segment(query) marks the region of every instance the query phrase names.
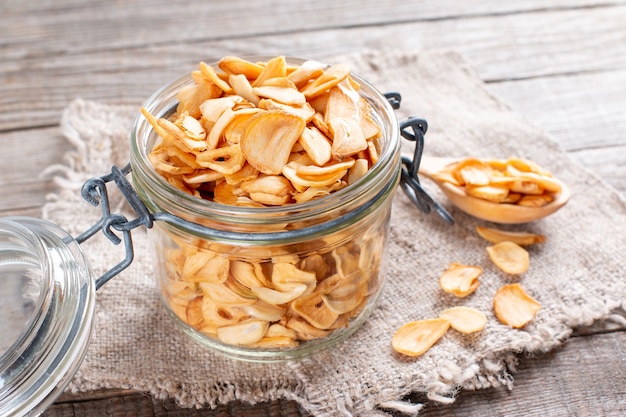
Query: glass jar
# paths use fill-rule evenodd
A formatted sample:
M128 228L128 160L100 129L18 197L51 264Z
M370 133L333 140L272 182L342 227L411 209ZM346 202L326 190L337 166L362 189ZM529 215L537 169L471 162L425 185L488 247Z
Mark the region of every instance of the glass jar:
M196 341L227 356L254 361L275 361L303 356L332 345L356 331L370 313L380 296L384 277L384 255L388 234L392 199L400 178L400 137L398 123L387 99L366 81L353 74L353 78L361 85L360 93L372 107L374 117L381 129L378 161L359 181L327 196L304 203L262 208L228 206L191 196L170 185L151 165L148 155L160 138L144 117L138 117L131 132L131 159L133 187L150 212L171 214L187 222L157 222L149 232L154 246L155 271L164 304L181 328ZM143 106L154 116L166 117L175 111L178 90L194 82L191 76L184 76L157 91Z
M37 219L17 217L0 218L0 351L0 415L5 416L37 415L50 405L65 388L77 370L86 352L90 336L95 303L95 284L85 258L77 242L63 230L48 222Z

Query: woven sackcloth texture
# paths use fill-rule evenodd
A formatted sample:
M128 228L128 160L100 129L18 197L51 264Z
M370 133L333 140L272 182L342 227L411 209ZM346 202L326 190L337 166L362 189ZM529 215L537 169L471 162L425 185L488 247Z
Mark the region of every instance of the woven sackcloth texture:
M626 233L626 203L614 189L572 161L555 141L492 94L458 53L447 51L427 51L416 53L374 51L330 58L326 62L348 62L354 71L383 91L401 91L403 99L398 120L415 115L429 120L425 154L437 156L526 157L546 168L571 187L573 196L568 205L547 219L506 229L537 232L545 235L548 241L530 248L531 268L521 276L508 276L491 264L485 249L489 244L475 234L476 225L489 225L452 208L435 186L426 180L422 181L453 215L457 223L450 227L434 214L424 215L399 191L394 198L385 287L381 302L365 325L349 339L330 350L299 361L274 364L256 364L233 361L203 350L179 331L160 303L152 271L153 264L145 229L133 231L136 257L131 267L98 290L95 324L88 354L69 388L74 392L105 388L126 388L145 391L158 398L173 397L184 407L213 406L233 400L257 402L275 399L293 399L314 416L362 416L387 415L391 410L417 416L422 405L403 401L411 392L424 392L432 401L451 402L459 390L511 385L516 364L526 354L551 350L566 340L576 326L587 326L600 319L610 319L614 311L624 307L626 284L623 274L626 257L622 240ZM46 172L57 180L58 190L48 198L43 215L76 235L94 223L101 213L81 199L79 188L86 179L108 173L113 164L124 166L128 160L129 131L141 103L134 107L77 100L68 105L61 123L64 135L75 145L62 166L50 167ZM451 330L423 356L412 360L393 353L390 340L396 329L406 321L436 317L442 309L453 306L469 306L483 311L489 319L484 331L468 336ZM520 331L499 323L492 312L492 299L498 288L509 282L519 282L543 306L533 321ZM484 270L478 290L467 298L455 298L439 289L438 277L452 261L480 265ZM122 252L104 238L95 238L83 244L96 276L120 261ZM113 195L114 210L126 210L119 196Z

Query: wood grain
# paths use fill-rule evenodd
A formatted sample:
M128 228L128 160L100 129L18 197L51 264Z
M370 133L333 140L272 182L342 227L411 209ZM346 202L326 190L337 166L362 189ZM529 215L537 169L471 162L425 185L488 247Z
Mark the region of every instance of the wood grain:
M39 177L45 167L62 162L63 155L71 148L58 127L62 111L76 96L108 103L126 103L139 106L155 89L195 67L199 60L213 61L224 55L288 55L322 59L336 55L372 49L454 49L460 51L492 92L563 145L570 157L612 185L626 198L626 39L626 0L529 0L523 1L475 0L435 0L382 2L375 0L296 2L289 1L255 2L244 0L183 1L179 0L131 1L61 0L36 2L5 0L0 3L0 171L0 215L37 215L53 185L49 178ZM626 416L625 351L626 333L622 325L599 325L583 330L556 351L534 357L521 356L513 390L494 389L463 393L451 407L429 404L420 416L545 416ZM116 390L62 397L44 416L106 416L305 416L294 401L277 401L253 405L234 403L211 410L182 410L171 400L156 400L143 393Z
M520 355L519 367L514 376L514 388L510 391L505 388L496 388L474 391L462 391L455 402L450 405L441 405L427 402L419 416L432 417L537 416L618 416L626 414L626 382L623 376L626 372L626 333L619 332L586 337L573 337L560 348L548 353L531 357ZM67 396L61 399L45 413L43 417L83 417L91 415L111 415L120 416L149 415L175 417L280 416L309 416L293 401L272 402L254 405L235 403L213 409L192 410L179 408L173 400L155 400L141 393L130 391L114 390L82 395L79 402L75 397ZM408 397L407 401L424 402L425 398L417 393ZM589 373L588 369L603 369L605 372Z
M38 56L53 56L57 53L68 54L86 53L100 49L119 49L138 46L190 43L202 41L239 38L274 33L288 39L287 33L305 39L308 32L351 27L372 27L405 22L446 20L482 16L500 16L547 10L546 2L541 0L516 1L478 0L471 2L460 0L425 0L418 3L410 0L387 2L368 0L297 2L252 2L245 0L194 2L179 0L159 0L148 2L110 2L71 0L35 3L16 0L5 0L0 7L0 26L4 30L2 48L7 58L28 58ZM550 10L576 10L594 8L598 3L593 0L558 0L549 3ZM606 0L602 6L622 4L624 2Z
M187 44L160 43L147 47L136 39L132 47L117 49L102 42L93 42L98 46L82 52L73 44L63 45L68 53L52 57L53 51L29 53L21 59L0 61L3 93L0 97L0 133L2 143L18 143L37 147L46 136L12 136L17 131L57 125L63 108L76 96L105 102L139 104L164 83L194 67L199 59L215 59L226 54L277 53L318 57L375 47L400 47L420 49L426 47L455 48L463 52L479 74L490 81L489 86L532 122L549 132L572 153L572 158L593 170L622 192L626 186L623 155L626 144L623 99L626 94L626 71L618 68L626 65L626 42L615 42L626 37L626 6L525 12L519 11L496 18L481 16L463 19L456 16L446 19L406 21L393 25L392 31L385 25L324 30L310 36L300 35L295 44L289 36L271 34L251 38L244 35L233 38L194 41ZM29 209L43 201L36 191L50 189L50 184L39 182L21 187L0 204L0 210L16 203ZM52 16L41 12L45 19L36 32L43 31L56 19L70 19L58 8ZM59 24L57 39L75 42L79 37L65 33L65 26ZM42 167L58 162L58 154L53 152L48 160L34 167ZM69 2L66 7L79 15L81 9ZM80 30L87 30L89 22L81 22ZM148 13L141 22L156 18ZM122 30L114 39L126 36ZM26 172L25 178L38 178ZM482 5L485 11L491 4Z
M224 55L282 54L315 58L320 58L367 49L390 48L417 50L428 48L455 48L464 54L480 76L486 81L511 80L592 72L605 72L626 68L626 6L607 7L520 13L464 19L406 20L389 26L392 22L367 26L356 25L288 35L269 33L252 36L219 37L185 40L182 35L174 42L139 42L135 33L126 33L117 26L110 42L81 35L81 30L91 30L88 21L75 28L73 37L64 32L66 27L61 22L54 33L55 45L50 51L29 50L32 44L21 45L22 57L0 60L0 71L4 93L0 98L0 131L55 124L62 109L76 96L108 102L141 103L160 86L195 67L199 60L215 60ZM163 25L153 16L147 15L137 21L150 21L153 27L150 33L166 34L169 24L159 31ZM110 43L129 36L122 48ZM16 55L9 41L5 56ZM111 46L85 48L86 44ZM59 55L54 48L62 48L65 52ZM7 33L20 32L15 27ZM294 21L308 21L303 17ZM36 28L45 31L51 28ZM142 33L139 27L134 32Z
M452 406L431 405L419 415L425 417L448 416L480 417L497 415L505 416L626 416L626 384L623 376L626 371L626 333L620 332L589 337L576 337L569 340L563 347L545 355L534 357L523 357L520 361L519 371L515 376L514 390L510 391L503 389L494 389L464 392ZM602 369L602 372L589 372L590 369Z

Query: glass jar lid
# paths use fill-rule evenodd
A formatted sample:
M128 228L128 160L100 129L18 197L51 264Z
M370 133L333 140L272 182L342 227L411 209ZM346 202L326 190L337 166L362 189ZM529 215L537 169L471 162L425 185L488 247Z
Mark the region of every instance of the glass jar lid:
M88 345L95 304L95 285L85 257L79 245L68 233L51 223L38 219L22 217L0 218L0 416L11 416L36 414L44 410L62 393L82 362Z

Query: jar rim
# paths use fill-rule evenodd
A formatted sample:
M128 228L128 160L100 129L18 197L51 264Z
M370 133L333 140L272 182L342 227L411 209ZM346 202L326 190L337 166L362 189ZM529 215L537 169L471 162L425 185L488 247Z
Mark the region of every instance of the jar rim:
M327 212L350 203L369 190L374 181L394 181L391 177L382 175L390 164L398 164L392 170L399 171L399 158L400 138L399 127L392 107L384 95L371 84L356 73L350 74L361 87L360 93L374 108L374 116L382 120L377 120L384 130L383 136L387 138L378 160L359 181L329 195L305 202L259 208L228 205L202 199L184 192L169 184L165 178L158 174L148 159L146 146L149 138L157 139L156 134L147 120L140 114L136 117L131 130L131 163L134 183L143 182L155 199L171 204L173 199L181 202L175 208L184 210L186 219L200 220L209 212L212 218L243 225L282 223L296 223L313 215ZM172 112L177 104L174 94L184 86L194 81L190 74L186 74L159 88L142 106L156 117L161 117ZM146 202L146 195L142 195L144 201L152 212L164 209L155 201ZM292 63L304 62L303 59L287 57L287 62ZM385 186L381 183L379 189Z

